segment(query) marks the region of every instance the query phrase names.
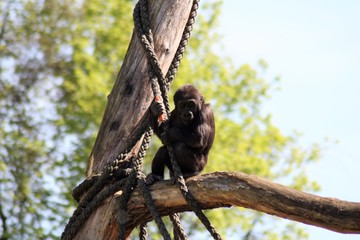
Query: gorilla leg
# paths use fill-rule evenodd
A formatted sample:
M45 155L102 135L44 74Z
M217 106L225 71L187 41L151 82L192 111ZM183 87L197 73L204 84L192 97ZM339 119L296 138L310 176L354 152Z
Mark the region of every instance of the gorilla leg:
M182 171L184 177L188 177L199 174L203 169L207 163L207 159L202 154L198 153L192 148L189 147L185 144L180 142L174 145L174 153L177 161Z
M160 147L155 156L152 162L152 171L151 173L147 175L146 180L147 184L150 185L154 183L156 181L160 181L164 179L164 173L166 162L168 162L169 157L168 154L166 147L167 146L163 146L161 147Z
M159 148L152 162L152 173L163 177L164 175L165 163L169 157L168 154L168 150L167 152L166 146L163 146Z

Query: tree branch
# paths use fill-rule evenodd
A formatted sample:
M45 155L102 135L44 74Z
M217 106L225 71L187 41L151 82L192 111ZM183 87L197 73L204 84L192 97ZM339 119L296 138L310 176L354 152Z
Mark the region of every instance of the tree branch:
M243 173L215 172L215 173L197 176L187 180L187 185L201 206L206 209L235 206L249 208L280 217L316 226L341 233L360 233L360 203L343 201L338 199L332 198L321 197L292 189L255 176L248 175ZM158 208L162 215L167 215L175 212L188 211L189 209L177 186L171 184L169 180L154 184L151 188L153 197ZM145 220L151 220L151 216L145 206L141 193L135 189L128 205L129 215L128 230L133 229L136 225Z

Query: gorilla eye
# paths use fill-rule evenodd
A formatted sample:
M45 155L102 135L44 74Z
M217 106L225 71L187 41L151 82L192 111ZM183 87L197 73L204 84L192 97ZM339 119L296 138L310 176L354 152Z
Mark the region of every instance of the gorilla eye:
M189 101L188 103L188 107L191 108L195 108L195 102L193 101Z
M186 102L180 102L178 105L178 106L180 109L184 109L186 106Z

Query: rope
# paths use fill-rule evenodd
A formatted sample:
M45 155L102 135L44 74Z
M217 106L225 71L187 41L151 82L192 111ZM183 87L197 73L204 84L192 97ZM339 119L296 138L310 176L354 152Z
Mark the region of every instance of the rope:
M170 219L173 224L174 228L173 231L174 235L174 239L177 240L187 240L188 238L188 237L185 232L185 231L182 226L180 220L180 215L177 213L170 215Z
M148 65L150 80L155 97L161 95L164 99L166 115L169 116L170 111L170 107L167 95L167 85L158 62L156 53L155 53L152 33L150 27L150 23L148 13L148 8L147 1L143 0L140 0L134 10L134 24L137 31L138 37L140 39L148 58ZM146 200L146 204L150 210L153 217L164 239L170 238L166 229L163 228L164 226L160 216L156 210L150 193L144 186L144 197ZM181 225L178 214L174 214L169 216L174 225L174 236L183 239L188 239ZM179 54L182 56L175 56L172 65L170 76L174 76L179 65L179 59L181 59L185 48L185 46L179 46L175 55ZM186 28L183 35L188 39L189 33L188 34L189 28ZM193 18L189 18L191 25L194 23ZM183 43L187 43L187 41L180 41ZM194 14L190 14L190 16L194 16Z
M198 6L198 0L194 0L190 16L181 40L182 45L180 44L177 51L178 56L175 57L171 65L171 68L167 75L169 80L164 79L160 66L153 48L151 33L150 29L146 29L145 27L149 27L149 22L143 14L142 10L147 11L147 0L140 0L138 3L137 8L134 12L134 16L135 26L137 30L139 39L140 39L147 55L149 63L151 67L150 76L152 84L153 84L155 77L157 78L165 107L166 114L169 120L170 113L169 100L167 94L167 87L174 77L182 57L186 45L188 41ZM182 175L181 170L176 161L173 150L173 147L170 143L167 147L172 166L173 166L175 177L180 188L182 194L188 203L190 207L194 212L213 237L215 239L221 239L221 236L217 232L203 212L195 199L188 189ZM163 131L166 132L169 127L168 121L163 121Z
M148 236L147 229L147 225L146 223L142 223L141 225L140 223L140 227L139 238L141 240L147 240L147 234Z
M179 66L180 66L181 60L185 51L186 47L186 46L191 35L191 31L192 31L196 16L197 16L197 11L199 7L199 1L201 0L194 0L187 24L186 25L180 42L174 58L172 62L166 75L166 85L169 89L169 86L175 77L176 74Z
M125 161L127 155L130 151L140 139L142 137L148 126L147 121L146 123L142 122L135 131L134 136L130 139L128 144L125 148L120 151L121 152L116 159L111 162L107 163L102 174L100 175L96 175L91 178L86 180L77 186L73 191L73 195L74 199L78 202L80 201L80 197L85 193L89 191L89 189L94 188L93 192L97 192L103 188L106 184L106 181L112 177L114 177L117 179L121 179L129 175L129 169L125 169L125 173L124 170L125 167L121 166L122 163L129 164L129 161ZM94 187L94 185L96 182L98 186ZM86 195L90 195L89 193Z
M146 29L150 25L146 15L142 15L143 11L147 11L147 0L140 0L134 12L134 18L135 26L137 30L139 39L140 39L147 55L150 67L150 76L152 84L155 82L154 78L157 78L165 107L166 114L169 120L170 113L169 100L167 94L167 85L173 80L180 62L190 35L198 7L198 0L194 0L189 19L185 29L175 57L167 74L168 80L164 79L157 57L153 48L153 40L150 29ZM174 154L172 145L170 143L167 147L177 182L184 197L193 211L213 237L215 239L221 239L221 236L217 232L203 212L195 199L188 189L186 185L179 166L176 161ZM168 130L169 126L168 121L164 121L163 126L164 133Z
M66 226L61 238L67 240L73 238L90 215L104 200L115 192L123 188L123 192L119 199L118 223L119 239L125 239L126 233L126 225L128 218L127 205L131 192L137 184L144 197L145 203L157 225L164 239L171 239L159 212L157 211L149 189L145 182L145 177L142 172L142 163L147 151L153 133L152 129L148 126L148 122L142 122L135 132L134 137L130 140L128 145L116 159L105 166L102 175L93 176L91 179L86 180L73 190L73 195L74 199L80 202ZM135 29L147 55L150 80L154 96L162 96L165 108L165 113L169 120L170 112L170 107L167 93L169 86L173 80L178 69L194 23L198 6L199 0L194 0L192 8L179 45L173 60L165 77L163 75L154 50L154 43L148 13L148 0L139 0L133 12ZM215 239L221 239L220 235L216 233L216 231L201 210L193 196L188 190L179 167L174 156L172 146L168 144L168 149L177 182L184 197L187 201L190 207L209 231ZM175 214L170 215L170 219L174 226L174 239L188 239L182 226L181 226L179 214ZM126 159L129 152L141 138L144 135L137 157L132 157L130 161ZM147 232L146 227L146 223L140 225L140 239L146 239ZM166 119L163 124L165 132L169 128L168 123ZM115 178L116 181L106 185ZM85 197L80 201L81 197L86 193Z
M74 238L76 234L80 229L81 227L89 217L92 212L108 197L112 195L115 192L119 191L125 183L125 179L113 183L95 196L93 200L87 204L84 208L80 207L80 204L78 207L75 211L73 215L66 226L64 231L61 237L61 239L66 240L70 240Z
M159 213L156 209L155 205L152 199L151 194L145 183L144 177L142 173L142 163L145 156L150 143L153 132L151 128L149 127L145 134L144 138L141 145L138 155L133 161L134 167L134 174L129 176L126 182L123 193L120 197L119 202L119 215L118 219L119 223L119 234L118 239L123 240L126 236L126 232L127 212L127 203L130 197L130 194L137 181L140 189L143 193L145 203L149 209L164 239L169 240L171 239L169 233L168 233Z
M182 175L181 170L178 165L175 158L173 151L173 147L170 145L168 145L168 149L171 162L174 172L177 183L179 187L184 198L185 198L191 209L196 215L206 228L213 237L213 238L218 240L222 239L220 235L217 232L201 209L201 208L194 197L188 189L186 185L185 181Z

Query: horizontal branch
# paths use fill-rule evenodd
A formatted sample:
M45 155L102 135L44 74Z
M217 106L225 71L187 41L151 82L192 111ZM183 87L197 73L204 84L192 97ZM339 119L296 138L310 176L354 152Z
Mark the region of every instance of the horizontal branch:
M194 177L187 180L187 185L203 209L209 209L221 207L239 206L252 209L280 217L320 227L342 233L360 233L360 203L348 202L333 198L322 197L302 192L253 176L238 172L234 173L222 172L213 173ZM170 181L163 181L155 184L151 187L151 191L159 212L163 215L169 215L170 213L188 211L189 209L177 186L171 184ZM128 230L131 231L134 227L140 223L151 219L149 212L146 208L141 194L137 188L133 193L128 205L129 215Z

